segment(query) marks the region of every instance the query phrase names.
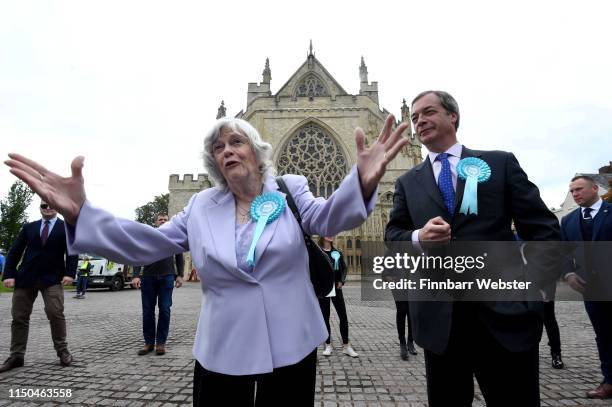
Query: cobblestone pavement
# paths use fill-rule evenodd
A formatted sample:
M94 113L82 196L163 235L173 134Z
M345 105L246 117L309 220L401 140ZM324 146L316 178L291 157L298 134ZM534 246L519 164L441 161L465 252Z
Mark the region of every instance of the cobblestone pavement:
M0 375L0 405L82 405L163 406L191 404L193 362L191 351L200 304L199 284L189 283L175 291L171 326L166 355L136 356L136 351L142 346L140 296L138 291L129 289L118 292L103 290L89 291L85 300L72 299L73 292L66 292L65 304L69 346L75 357L74 366L66 368L60 367L51 342L48 322L43 310L42 297L37 299L31 321L30 336L25 366ZM425 373L422 350L408 361L400 361L395 326L395 310L392 302L362 302L358 283L350 283L345 288L350 325L351 342L360 356L353 359L341 353L336 315L332 312L332 337L336 351L329 357L323 357L319 349L316 400L316 406L426 406ZM584 398L585 391L594 387L601 378L593 332L581 302L559 302L556 306L561 333L566 370L551 369L546 337L542 340L540 361L542 406L591 406L612 405L610 401L595 401ZM2 293L0 297L0 358L7 358L10 339L10 306L12 294ZM14 398L16 389L36 390L47 389L64 389L72 391L71 398ZM473 406L485 406L478 392ZM508 389L512 392L512 384L508 382Z

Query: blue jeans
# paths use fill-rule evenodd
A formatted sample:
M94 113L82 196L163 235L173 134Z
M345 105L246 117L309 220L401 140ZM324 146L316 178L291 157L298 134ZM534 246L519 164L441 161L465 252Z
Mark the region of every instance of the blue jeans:
M77 279L77 289L76 287L77 294L85 294L86 290L87 290L88 280L88 276L79 275Z
M168 336L172 302L172 294L175 280L173 274L162 276L143 276L141 279L141 293L143 313L143 333L145 344L151 345L156 344L165 345ZM155 317L155 309L156 303L159 309L159 314L156 330Z

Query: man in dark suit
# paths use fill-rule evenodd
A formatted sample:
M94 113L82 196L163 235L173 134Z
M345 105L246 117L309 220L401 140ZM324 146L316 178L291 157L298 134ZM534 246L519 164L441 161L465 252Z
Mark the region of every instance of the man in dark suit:
M592 398L608 399L612 398L612 322L612 303L610 295L610 252L592 243L579 246L576 251L572 264L575 265L575 270L565 275L565 279L573 289L583 294L585 307L595 332L602 373L604 377L603 382L595 389L587 392L587 397ZM579 175L571 179L570 190L574 200L580 207L565 216L561 221L562 241L612 241L612 205L599 197L597 184L591 177Z
M36 297L41 292L45 306L45 311L50 322L53 343L62 366L69 366L74 359L68 350L66 339L66 324L64 314L64 297L63 286L73 283L79 256L68 256L64 226L64 222L57 217L57 212L46 203L41 201L40 209L43 219L24 225L9 251L3 276L4 286L8 288L14 287L11 311L12 315L10 356L0 367L1 373L24 365L24 357L27 345L30 317Z
M529 181L513 154L507 152L471 150L457 142L456 132L459 124L459 109L454 97L443 91L425 91L413 100L411 118L415 131L429 152L425 161L398 178L394 198L394 205L386 230L385 241L411 241L420 248L433 243L438 245L456 241L513 241L512 220L523 240L559 240L559 228L557 220L541 199L537 187ZM474 394L474 375L478 381L488 406L539 406L538 344L542 333L541 303L511 302L485 302L416 301L411 303L410 313L416 342L424 348L429 402L430 406L471 406ZM491 167L491 178L477 187L478 215L466 215L459 212L466 181L458 178L456 167L460 159L477 156ZM551 268L553 261L549 255L530 259L530 265L540 273L540 280L553 281L558 271ZM508 266L520 270L523 266L520 256L508 256Z

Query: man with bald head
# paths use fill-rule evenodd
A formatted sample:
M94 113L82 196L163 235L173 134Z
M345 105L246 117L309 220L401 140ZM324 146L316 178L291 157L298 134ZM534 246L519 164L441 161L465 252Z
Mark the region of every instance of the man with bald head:
M612 322L612 302L610 296L610 267L609 263L610 255L603 247L592 244L584 244L575 254L572 264L577 265L575 270L566 274L565 278L568 284L575 290L583 294L585 298L584 305L596 335L596 340L603 378L600 385L586 394L588 398L612 399ZM569 190L574 200L580 206L561 219L562 238L566 241L612 241L612 204L603 201L599 195L599 187L592 177L584 175L578 175L571 180Z

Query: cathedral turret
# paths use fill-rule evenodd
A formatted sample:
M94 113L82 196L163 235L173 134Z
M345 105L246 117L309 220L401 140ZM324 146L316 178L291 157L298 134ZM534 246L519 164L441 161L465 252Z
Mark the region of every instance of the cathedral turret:
M226 109L224 105L224 101L222 100L217 113L216 119L218 119L222 118L226 116Z
M361 58L361 64L359 68L360 76L360 82L362 83L366 83L367 85L368 80L367 76L368 74L367 67L365 64L363 56Z
M263 79L262 83L269 84L270 84L271 78L271 71L269 65L269 58L266 58L265 69L264 67L263 75Z
M259 97L265 97L271 95L270 87L271 75L271 71L269 65L269 58L266 58L266 62L265 67L263 73L263 79L260 84L254 83L248 83L247 106L251 104L251 102Z
M307 54L307 60L309 70L314 68L314 64L315 56L313 51L312 40L310 40L309 51Z
M368 84L367 71L367 67L365 64L363 56L361 58L361 64L359 68L360 74L360 95L364 95L369 97L377 104L379 103L378 96L378 87L377 82L373 82L370 84Z
M410 124L411 122L410 114L410 110L406 103L406 101L404 98L402 103L401 110L401 121ZM409 126L407 130L408 134L411 138L415 138L414 137L411 126Z
M410 122L410 113L409 108L406 104L406 100L404 98L403 100L401 110L401 118L402 122Z

